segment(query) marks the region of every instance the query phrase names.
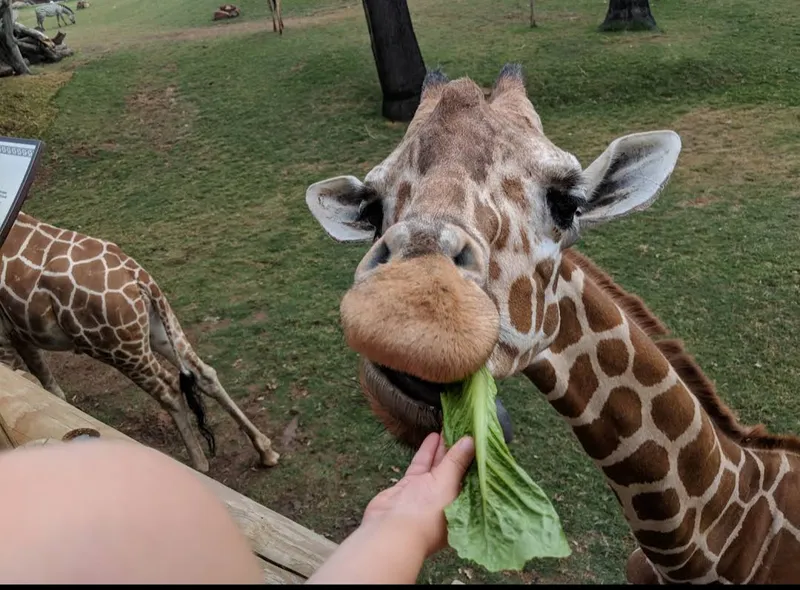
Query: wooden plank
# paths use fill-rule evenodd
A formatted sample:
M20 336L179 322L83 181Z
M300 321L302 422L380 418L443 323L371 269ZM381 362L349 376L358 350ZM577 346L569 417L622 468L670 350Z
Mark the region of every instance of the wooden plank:
M267 562L288 570L298 578L308 578L338 546L324 537L263 506L217 481L170 457L174 461L190 471L224 502L233 518L250 542L254 553ZM18 445L40 438L60 438L74 428L93 428L100 432L101 437L137 442L55 396L0 364L0 413L5 419L10 437ZM284 580L295 580L290 575ZM279 576L270 570L270 575Z
M263 581L267 584L304 584L306 579L276 566L271 563L259 558L259 560L263 570Z

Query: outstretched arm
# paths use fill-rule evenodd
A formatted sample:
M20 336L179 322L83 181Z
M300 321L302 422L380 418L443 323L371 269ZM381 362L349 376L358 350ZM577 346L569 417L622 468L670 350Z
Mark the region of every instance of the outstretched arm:
M372 584L414 584L425 559L447 546L447 525L443 509L459 495L462 480L474 456L474 445L471 437L464 437L447 452L440 434L432 433L424 441L402 479L392 487L378 494L367 507L361 525L342 543L328 560L307 580L309 584L365 583Z

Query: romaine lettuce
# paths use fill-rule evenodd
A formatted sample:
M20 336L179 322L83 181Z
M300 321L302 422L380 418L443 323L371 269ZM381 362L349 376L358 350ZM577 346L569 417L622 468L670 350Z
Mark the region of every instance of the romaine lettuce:
M521 570L530 559L548 557L561 558L569 556L571 552L556 511L543 491L516 463L504 441L495 406L496 385L487 368L483 368L460 384L445 391L441 396L445 442L448 448L465 435L471 435L475 443L475 459L465 477L461 493L445 510L448 526L448 541L461 558L471 560L490 571Z

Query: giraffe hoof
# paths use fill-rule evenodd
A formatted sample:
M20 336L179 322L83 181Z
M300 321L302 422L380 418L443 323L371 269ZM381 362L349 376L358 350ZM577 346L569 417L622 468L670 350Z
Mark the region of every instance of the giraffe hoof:
M261 453L261 461L262 465L268 467L272 467L278 464L280 456L280 454L270 449L269 449Z

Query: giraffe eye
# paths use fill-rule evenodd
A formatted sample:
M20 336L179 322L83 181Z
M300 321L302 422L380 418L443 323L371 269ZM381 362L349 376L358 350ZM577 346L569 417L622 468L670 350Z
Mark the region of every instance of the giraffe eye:
M555 223L560 229L565 230L571 227L575 216L582 202L580 198L574 195L551 188L547 190L546 198L551 215Z

